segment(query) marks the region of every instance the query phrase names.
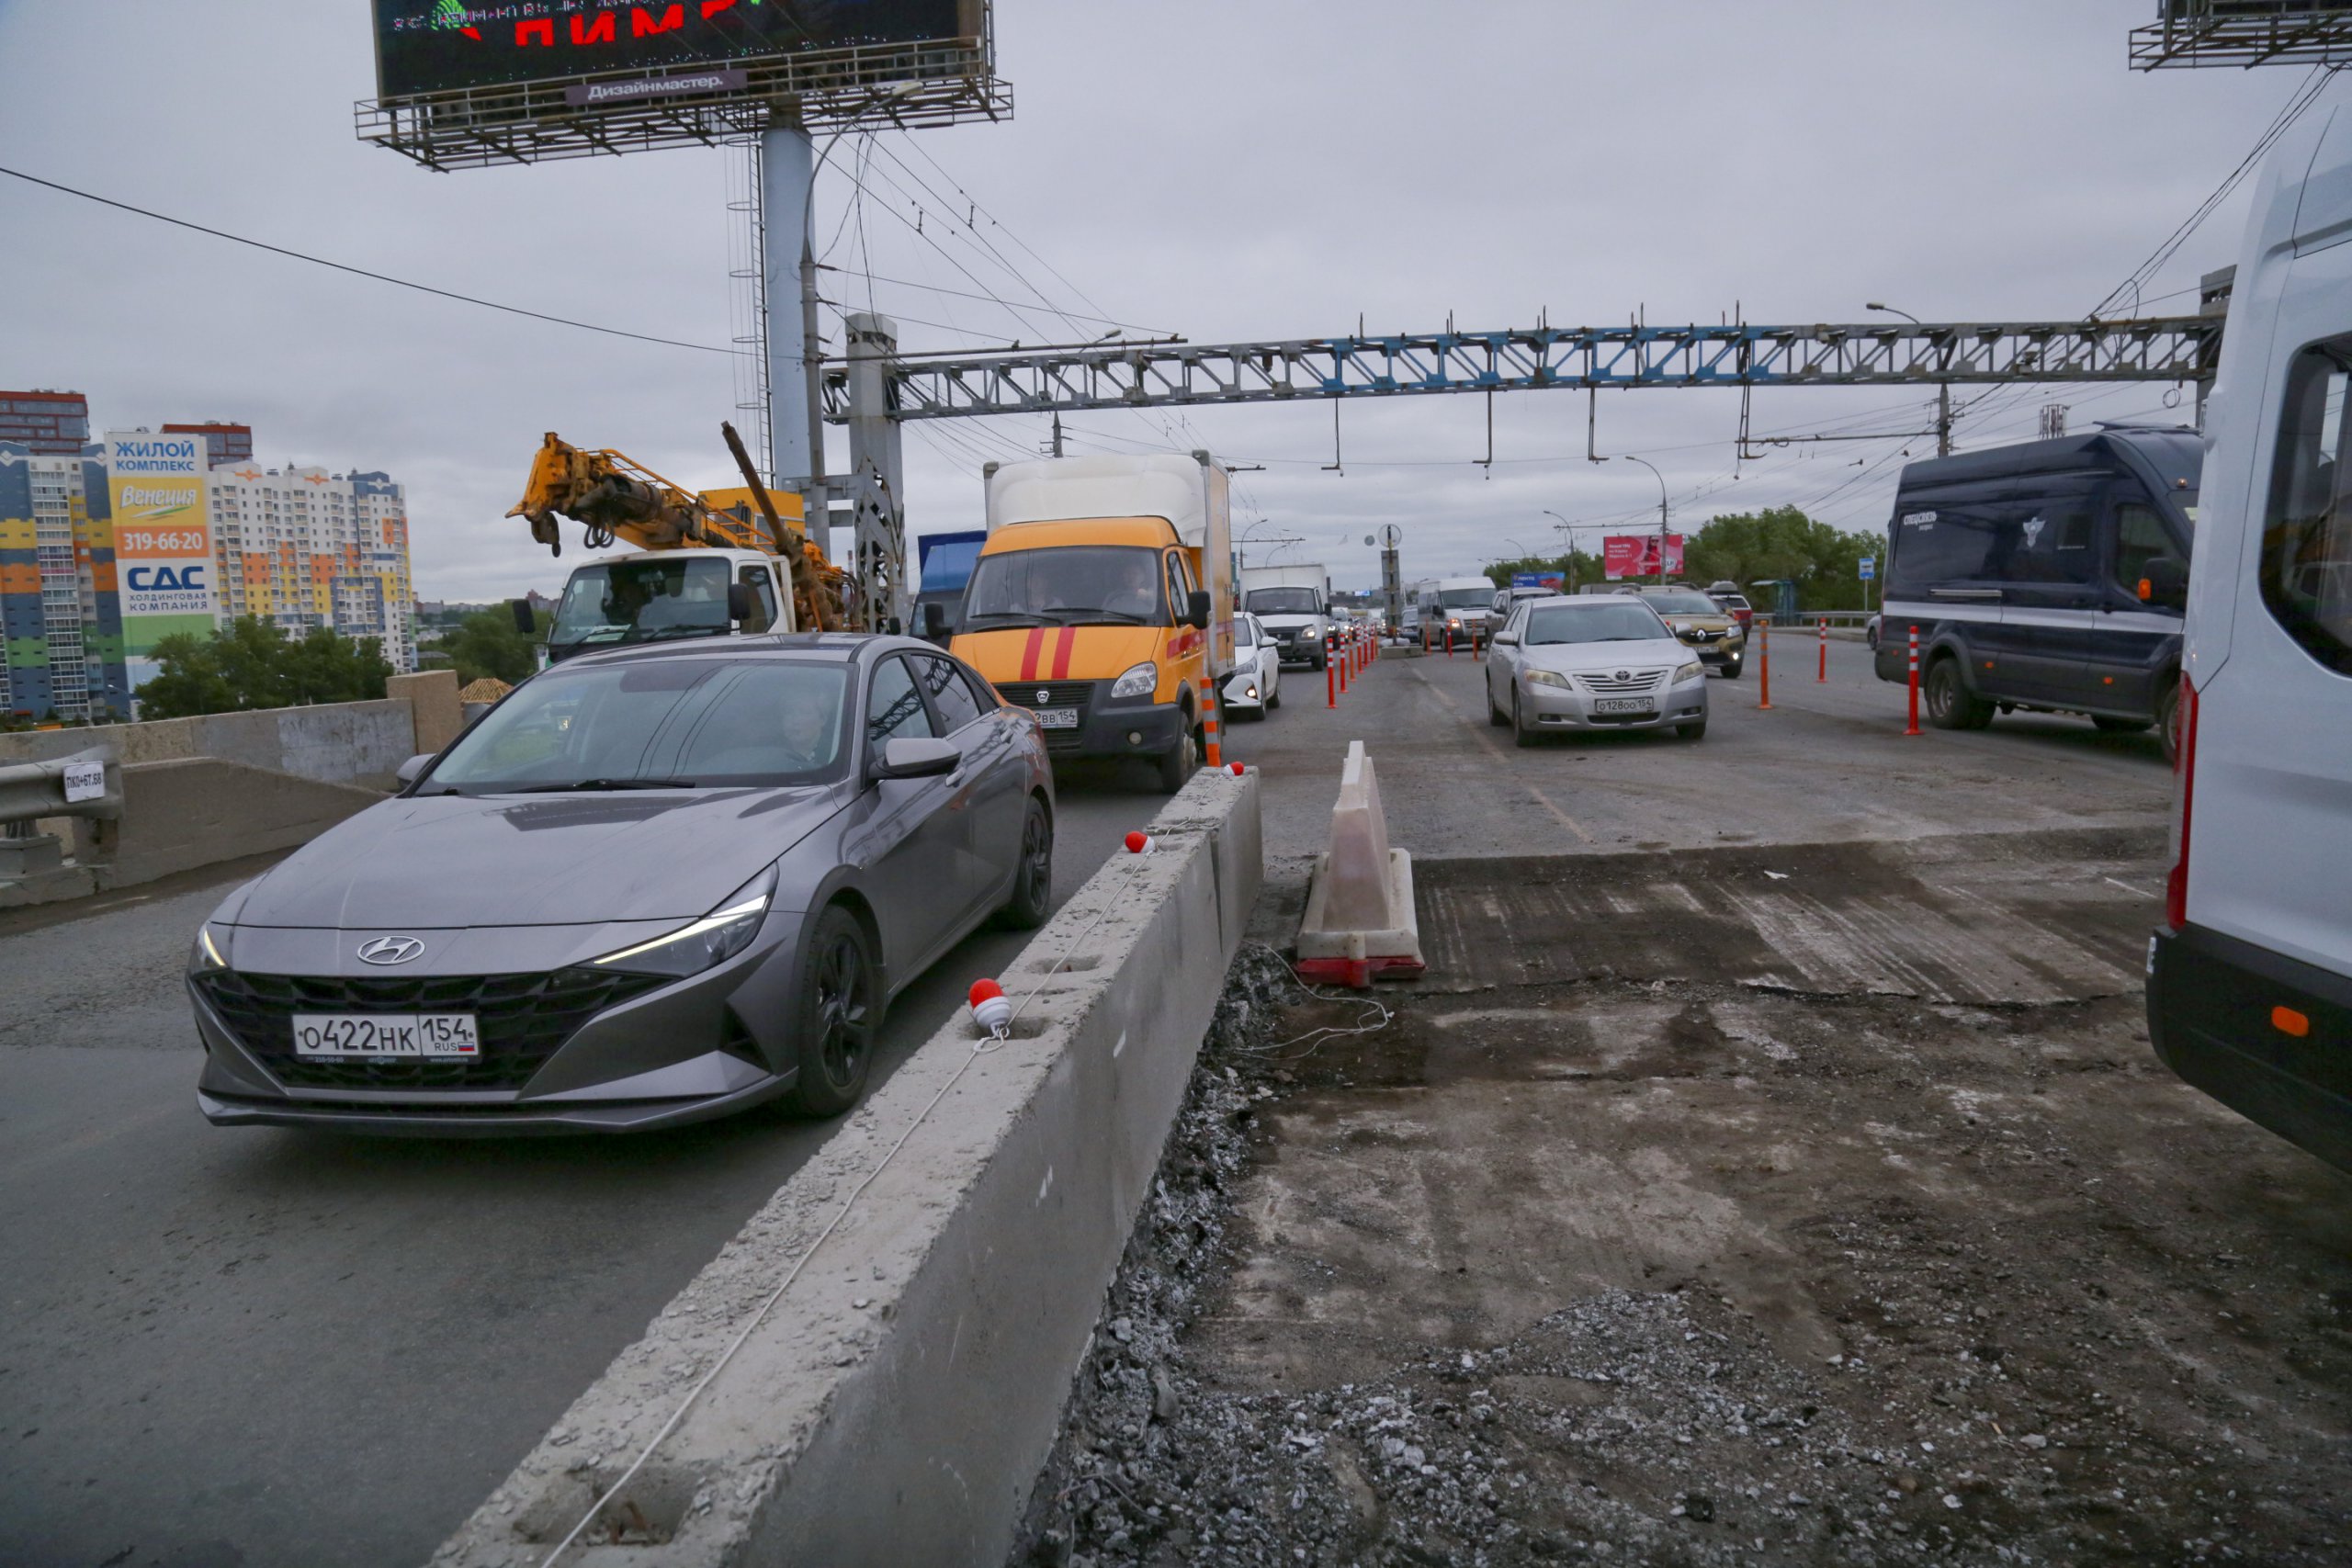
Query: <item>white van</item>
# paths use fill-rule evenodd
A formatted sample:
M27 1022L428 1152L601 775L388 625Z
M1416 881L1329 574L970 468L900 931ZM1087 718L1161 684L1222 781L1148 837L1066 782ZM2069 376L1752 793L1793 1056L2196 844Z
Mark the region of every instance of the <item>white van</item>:
M2148 960L2148 1014L2156 1053L2185 1079L2336 1167L2352 1171L2352 107L2339 107L2319 127L2294 133L2269 158L2235 277L2218 377L2209 405L2208 445L2188 603L2177 786L2178 815L2164 927L2153 937Z

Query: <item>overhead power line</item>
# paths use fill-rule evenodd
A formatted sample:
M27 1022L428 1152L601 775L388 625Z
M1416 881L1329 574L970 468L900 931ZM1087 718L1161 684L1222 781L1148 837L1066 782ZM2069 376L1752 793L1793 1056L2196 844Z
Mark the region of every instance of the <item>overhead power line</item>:
M604 326L490 300L330 260L139 207L1 165L0 174L103 206L308 264L454 301L554 324L630 340L706 353L734 355L743 352L732 347L693 343Z

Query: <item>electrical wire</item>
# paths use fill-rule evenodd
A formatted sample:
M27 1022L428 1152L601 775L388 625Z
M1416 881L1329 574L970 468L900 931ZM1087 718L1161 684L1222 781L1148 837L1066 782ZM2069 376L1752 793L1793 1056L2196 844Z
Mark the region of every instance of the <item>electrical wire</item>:
M606 335L700 352L735 355L743 351L612 328L479 298L326 259L141 208L0 164L0 173L30 184L148 219L329 269L469 305Z

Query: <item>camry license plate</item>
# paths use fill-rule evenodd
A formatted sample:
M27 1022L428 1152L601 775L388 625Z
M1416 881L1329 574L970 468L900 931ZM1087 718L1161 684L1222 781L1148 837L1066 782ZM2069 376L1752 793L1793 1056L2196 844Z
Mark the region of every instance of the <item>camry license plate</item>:
M462 1013L431 1013L424 1014L295 1014L292 1020L296 1055L307 1057L474 1058L480 1055L477 1015Z
M1599 698L1594 701L1594 711L1600 714L1643 714L1655 712L1654 704L1647 698Z
M1044 708L1033 710L1041 727L1049 729L1066 729L1078 728L1080 723L1080 711L1073 707Z

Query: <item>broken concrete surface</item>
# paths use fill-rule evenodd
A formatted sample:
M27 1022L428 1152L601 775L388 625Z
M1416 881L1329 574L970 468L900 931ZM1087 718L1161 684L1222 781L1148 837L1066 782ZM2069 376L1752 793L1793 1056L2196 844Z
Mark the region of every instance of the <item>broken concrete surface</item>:
M1450 929L1449 967L1412 991L1386 991L1394 1024L1276 1050L1212 1047L1182 1146L1111 1301L1125 1335L1101 1336L1029 1535L1035 1561L1080 1562L2117 1562L2230 1560L2334 1564L2352 1556L2352 1184L2177 1083L2148 1053L2135 977L2158 866L2137 836L2066 833L2004 840L1428 867L1424 929ZM1358 1021L1351 1005L1297 1001L1272 1038Z

